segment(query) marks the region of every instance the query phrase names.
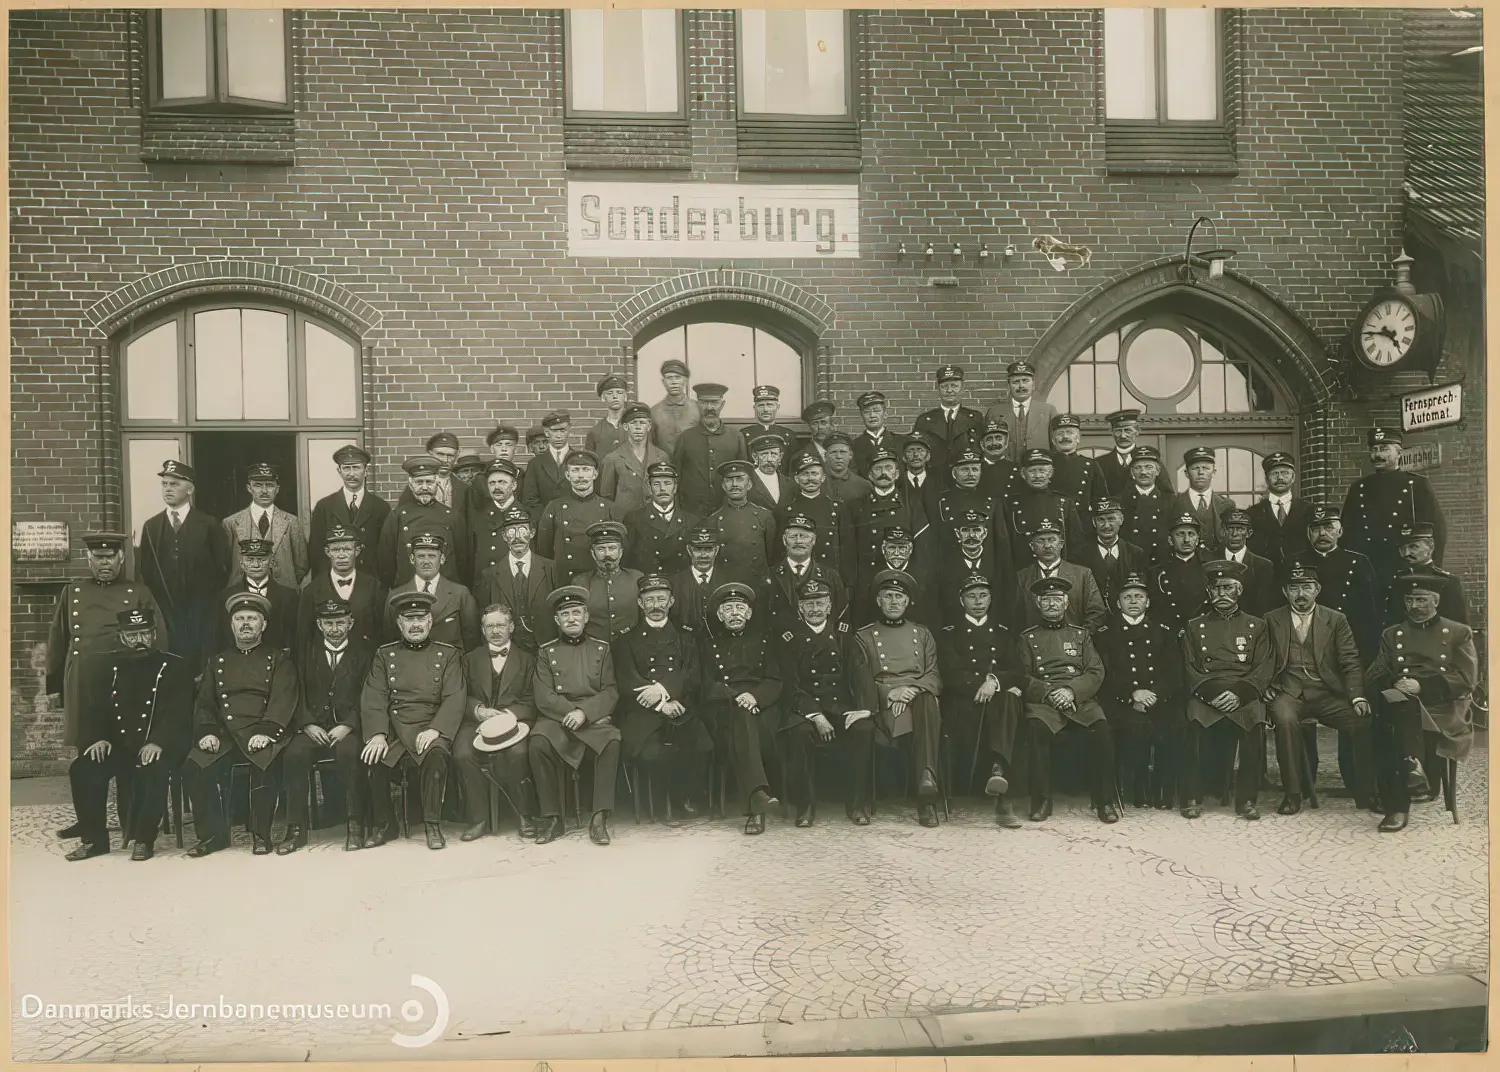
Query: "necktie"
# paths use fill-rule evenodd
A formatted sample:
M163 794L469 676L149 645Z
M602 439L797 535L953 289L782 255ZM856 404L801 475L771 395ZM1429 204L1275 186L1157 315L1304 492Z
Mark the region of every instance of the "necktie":
M1207 511L1207 503L1206 496L1199 494L1197 497L1198 511Z
M349 512L353 514L357 513L360 503L360 499L357 495L351 497L349 501Z
M432 590L432 582L424 580L422 583L422 592L430 594Z
M1286 516L1286 509L1284 503L1278 502L1276 505L1276 519L1279 524L1284 523Z
M169 512L170 522L174 533L180 530L181 524L181 516L174 510Z
M514 563L514 570L515 576L518 582L524 584L527 576L524 562L517 560Z
M336 670L341 657L342 652L329 650L327 652L329 666L331 670Z
M700 587L706 585L708 582L708 575L703 573L696 574L697 582Z
M1307 638L1308 632L1309 619L1302 616L1295 616L1294 620L1295 622L1296 632L1299 642L1305 642Z
M264 538L269 531L270 526L268 513L262 512L259 519L258 528L260 535Z

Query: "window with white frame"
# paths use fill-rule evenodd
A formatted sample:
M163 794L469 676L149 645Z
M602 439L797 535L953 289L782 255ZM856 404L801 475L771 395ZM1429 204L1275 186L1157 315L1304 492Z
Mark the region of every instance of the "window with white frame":
M684 113L681 12L676 10L570 9L565 14L567 104L570 115L676 116Z
M151 107L158 110L234 111L287 110L292 104L289 20L288 12L272 9L204 9L168 8L152 13L149 23L151 46Z
M740 12L738 35L738 59L742 113L749 115L845 116L851 113L848 14L840 10L747 10Z
M1105 118L1153 123L1214 122L1223 119L1221 15L1213 8L1180 8L1158 9L1110 8L1104 10Z
M681 324L650 335L636 345L637 382L640 401L653 405L666 395L660 376L661 364L673 358L688 364L691 382L716 382L728 387L722 416L729 421L749 421L755 419L752 391L756 385L768 384L780 387L781 419L795 421L803 410L804 355L801 349L767 328L748 323L704 320Z

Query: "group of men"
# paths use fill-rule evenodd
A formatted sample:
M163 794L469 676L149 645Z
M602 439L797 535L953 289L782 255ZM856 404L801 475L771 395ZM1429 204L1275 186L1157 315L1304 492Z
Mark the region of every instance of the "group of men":
M308 526L279 506L276 469L256 463L246 473L250 505L221 524L192 506L193 468L171 459L160 470L164 510L144 523L136 558L141 584L124 579L124 535L104 533L86 539L92 581L70 584L59 600L49 652L50 691L62 692L77 814L75 860L110 851L103 810L112 777L133 859L151 858L171 769L185 772L201 857L229 845L223 792L232 770L247 767L253 852L287 854L307 843L313 765L332 760L344 789L347 850L376 847L396 834L392 777L416 786L429 847L442 849L445 796L456 774L468 842L490 833L490 790L507 800L524 837L544 844L563 834L567 785L591 763L590 839L607 845L619 768L663 788L670 812L691 817L715 805L714 781L730 782L750 835L784 796L802 827L813 824L820 767L839 781L850 821L868 823L876 745L903 749L921 824L937 825L939 800L983 784L1003 828L1021 825L1009 798L1027 790L1033 821L1052 814L1053 740L1076 737L1084 761L1069 766L1103 822L1116 823L1126 802L1200 816L1206 795L1233 793L1237 814L1255 820L1268 725L1285 787L1279 813L1296 814L1309 787L1304 725L1320 722L1340 730L1340 764L1357 806L1382 813L1381 831L1404 829L1412 798L1431 798L1444 765L1466 755L1477 660L1461 581L1440 567L1446 529L1430 485L1400 468L1401 433L1370 430L1372 473L1352 485L1341 509L1300 499L1291 455L1265 457L1266 496L1245 510L1217 490L1213 449L1185 453L1186 490L1175 492L1133 409L1108 416L1115 448L1097 459L1080 450L1081 422L1033 398L1035 370L1011 364L1008 397L984 414L963 404L963 370L945 365L934 374L939 402L902 435L886 427L887 397L873 390L857 398L863 429L854 437L835 430L831 401L807 406L804 437L778 422L779 390L754 388L755 423L735 430L723 421L724 385L690 382L686 364L665 362L658 405L630 402L625 379L607 375L597 388L607 412L576 448L568 413L547 415L523 470L513 427L496 427L484 461L441 432L403 466L407 484L393 505L367 488L370 454L350 445L332 455L343 487L315 504ZM287 835L273 846L270 826L284 790Z

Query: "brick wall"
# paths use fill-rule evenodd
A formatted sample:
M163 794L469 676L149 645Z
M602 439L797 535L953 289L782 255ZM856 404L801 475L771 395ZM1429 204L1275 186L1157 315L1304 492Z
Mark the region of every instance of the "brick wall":
M627 338L614 311L638 291L703 265L699 262L572 263L565 255L559 15L543 11L303 11L298 17L300 68L295 167L143 165L138 86L132 86L129 15L124 11L16 12L10 20L14 516L69 519L77 532L100 522L100 471L113 463L100 431L99 369L86 308L136 278L195 258L248 258L296 268L346 287L383 316L364 340L373 355L367 435L382 492L426 429L450 428L473 444L500 415L527 426L554 406L590 413L597 376L620 365ZM985 403L999 395L1004 363L1024 356L1081 295L1137 265L1177 253L1195 214L1216 218L1215 240L1237 248L1233 269L1273 293L1333 350L1360 305L1388 276L1401 239L1400 14L1393 10L1243 11L1237 178L1118 179L1104 175L1096 13L1084 11L880 11L864 15L862 258L814 265L743 264L806 289L832 308L828 347L833 398L851 425L853 396L875 384L890 393L898 427L929 405L930 368L949 360L969 367L971 393ZM689 15L694 178L735 179L733 13L707 10ZM1013 261L956 267L953 291L922 286L927 266L894 251L957 240L1022 251ZM1060 275L1029 249L1032 236L1051 233L1094 250L1088 268ZM1332 454L1359 435L1363 414L1328 421ZM24 678L32 632L17 610L13 680ZM1350 474L1339 471L1328 489L1340 496Z

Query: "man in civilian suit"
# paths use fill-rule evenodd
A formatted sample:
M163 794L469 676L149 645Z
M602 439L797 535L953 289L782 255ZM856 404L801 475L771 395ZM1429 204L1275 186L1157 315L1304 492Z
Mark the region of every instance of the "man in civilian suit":
M297 634L299 649L317 640L316 611L319 605L330 600L337 600L347 604L353 619L353 637L373 650L381 643L386 592L372 567L360 564L361 543L356 533L335 522L324 533L322 551L329 568L316 570L299 594Z
M913 425L912 434L924 436L931 452L930 465L934 472L944 474L948 472L951 457L966 447L977 449L984 425L984 416L977 410L960 404L964 383L964 369L951 365L945 365L936 370L935 375L940 405L919 415Z
M1009 397L990 406L984 415L986 421L1003 420L1010 429L1009 455L1013 461L1018 461L1031 449L1049 450L1051 446L1050 433L1052 419L1056 416L1056 409L1050 403L1035 398L1035 368L1027 362L1019 361L1010 364L1007 371Z
M1170 514L1176 516L1189 512L1200 522L1201 546L1205 555L1212 556L1222 547L1221 524L1222 515L1237 508L1235 503L1229 496L1211 489L1212 480L1217 470L1214 450L1206 447L1195 447L1184 453L1184 461L1189 487L1175 496L1169 507Z
M217 519L193 507L190 501L196 476L190 465L168 458L159 473L166 509L143 523L141 546L135 551L141 579L151 591L165 617L169 651L185 658L193 675L199 675L215 644L217 618L222 606L217 597L226 585L231 564L227 533Z
M1274 452L1263 459L1262 464L1267 486L1266 496L1249 507L1247 511L1252 528L1248 543L1250 550L1278 567L1288 559L1305 555L1310 549L1307 532L1314 510L1312 504L1292 493L1296 477L1295 462L1290 453Z
M533 528L530 516L523 507L513 506L503 518L502 534L508 549L506 557L492 564L476 579L473 594L479 607L500 603L511 610L514 643L533 656L540 645L555 636L546 599L556 586L554 561L535 554L531 548Z
M478 750L475 739L484 720L509 711L519 723L529 727L536 721L536 710L533 704L534 656L513 642L514 620L510 606L497 602L484 608L481 624L485 642L465 654L464 665L467 688L463 719L454 740L453 757L463 795L466 827L459 840L469 842L490 833L486 768L518 816L520 838L531 841L536 835L537 794L530 767L528 742L524 739L497 751Z
M414 572L411 580L392 589L391 596L416 591L428 593L435 598L429 610L432 620L430 639L465 652L480 644L478 607L469 589L441 574L446 548L443 536L433 533L421 533L411 541L410 556ZM384 635L388 642L400 639L396 618L397 612L393 603L388 598Z
M687 542L688 566L669 576L673 597L671 612L672 621L680 625L686 625L696 632L703 631L705 617L709 612L709 599L716 587L737 579L716 562L721 546L720 538L712 527L700 525L689 534Z
M251 497L251 505L225 519L223 523L230 542L232 555L230 581L239 580L241 572L236 551L240 541L255 538L269 542L271 546L271 576L279 584L293 590L298 589L309 571L308 547L298 517L277 507L275 501L280 489L278 472L275 467L265 463L251 464L247 472L247 489Z
M546 447L536 454L526 468L523 483L522 501L533 515L539 515L542 509L569 486L563 469L570 451L569 442L571 419L567 411L552 411L543 418L542 425L547 434Z
M359 546L357 568L375 575L377 546L381 529L392 508L386 500L367 489L366 480L371 456L359 446L345 445L334 452L332 457L344 486L319 500L312 509L307 545L309 568L314 571L321 569L328 530L337 525L355 535Z

